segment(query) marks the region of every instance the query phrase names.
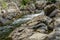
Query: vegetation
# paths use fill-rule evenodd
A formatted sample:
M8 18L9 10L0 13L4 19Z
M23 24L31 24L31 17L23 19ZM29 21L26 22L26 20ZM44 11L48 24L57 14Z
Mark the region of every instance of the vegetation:
M3 2L2 5L3 8L7 8L7 3L5 2Z
M55 0L46 0L53 3L54 3L57 1Z
M2 7L2 8L6 9L4 8L7 8L7 4L4 0L0 0Z
M22 5L25 5L31 1L29 0L22 0L21 4L22 2Z

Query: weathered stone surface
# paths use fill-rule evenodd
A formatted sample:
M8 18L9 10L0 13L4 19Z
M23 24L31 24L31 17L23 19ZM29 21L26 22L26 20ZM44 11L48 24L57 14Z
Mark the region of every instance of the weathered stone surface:
M16 29L18 30L13 31L13 33L10 33L12 34L8 37L12 37L12 40L44 40L47 36L47 34L43 34L38 32L38 33L33 31L33 29L25 28L21 27L21 28Z
M59 24L60 24L60 17L56 18L54 18L55 22L55 26Z
M60 12L60 10L59 9L55 9L52 13L51 11L51 14L48 16L52 18L53 17L58 17Z
M44 9L45 13L45 15L49 16L56 8L57 7L53 4L49 4L51 5L47 5Z
M46 6L46 2L44 1L36 1L36 5L35 3L36 9L42 9Z
M0 18L0 21L3 25L6 25L12 23L12 21L14 21L14 17L16 19L18 18L21 17L21 13L19 11L14 2L8 3L8 5L7 5L7 9L1 9L1 13L0 13L0 16L1 18ZM18 16L17 15L18 15ZM16 17L17 16L17 17Z
M50 33L48 35L48 40L54 40L55 38L55 31L56 33L55 29Z
M34 34L30 37L28 38L31 40L47 40L45 39L47 36L47 34L37 33Z
M33 34L33 31L31 29L23 27L19 28L17 28L15 32L14 30L13 32L9 37L13 36L12 37L12 39L15 40L25 40L23 39L27 38ZM14 34L13 35L13 33L14 33ZM17 37L18 37L18 38L17 39Z

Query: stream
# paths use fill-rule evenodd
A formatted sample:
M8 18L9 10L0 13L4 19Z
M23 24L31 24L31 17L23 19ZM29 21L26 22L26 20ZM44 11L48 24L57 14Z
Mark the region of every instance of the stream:
M5 39L6 37L6 36L10 35L8 34L12 32L10 31L13 31L16 27L17 26L25 22L26 22L39 15L44 15L44 11L42 9L41 12L36 14L31 14L25 15L21 18L18 19L13 22L12 23L12 24L1 27L0 28L0 39Z

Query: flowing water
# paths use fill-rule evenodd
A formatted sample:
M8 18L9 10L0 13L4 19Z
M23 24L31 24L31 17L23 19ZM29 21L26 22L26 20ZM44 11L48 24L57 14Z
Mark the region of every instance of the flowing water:
M44 11L42 9L41 13L35 14L30 14L26 15L21 18L18 19L13 22L12 23L12 24L6 26L0 27L0 39L4 39L6 35L7 37L11 31L16 28L15 26L19 25L30 20L35 17L39 15L44 15Z
M3 39L1 40L5 40L5 37L6 39L8 35L17 27L21 24L25 23L26 22L39 15L44 15L44 11L42 10L40 13L36 14L31 14L25 15L21 18L18 19L13 22L12 23L12 24L1 27L0 28L0 40ZM52 40L60 40L60 24L56 29L56 35L55 33L54 38L49 39Z

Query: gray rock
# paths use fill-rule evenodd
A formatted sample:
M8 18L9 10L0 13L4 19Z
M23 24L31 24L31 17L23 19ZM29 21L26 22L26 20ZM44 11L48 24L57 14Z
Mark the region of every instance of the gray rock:
M44 8L45 14L45 15L49 16L56 8L57 7L53 4L49 5L48 5Z
M33 35L29 37L29 40L47 40L45 39L47 36L47 34L37 33L33 34Z
M39 9L39 10L44 8L46 4L45 3L47 2L43 1L36 1L35 7L37 8L35 9Z
M21 6L20 9L21 12L26 14L30 13L34 13L35 11L35 6L32 2L31 4L28 5L28 4L25 6Z
M58 17L60 12L60 10L58 9L56 9L48 16L52 18L53 17Z
M15 32L14 30L9 36L10 38L11 36L13 40L24 40L25 38L29 39L27 38L33 34L32 30L24 27L20 27L22 28L17 28Z

